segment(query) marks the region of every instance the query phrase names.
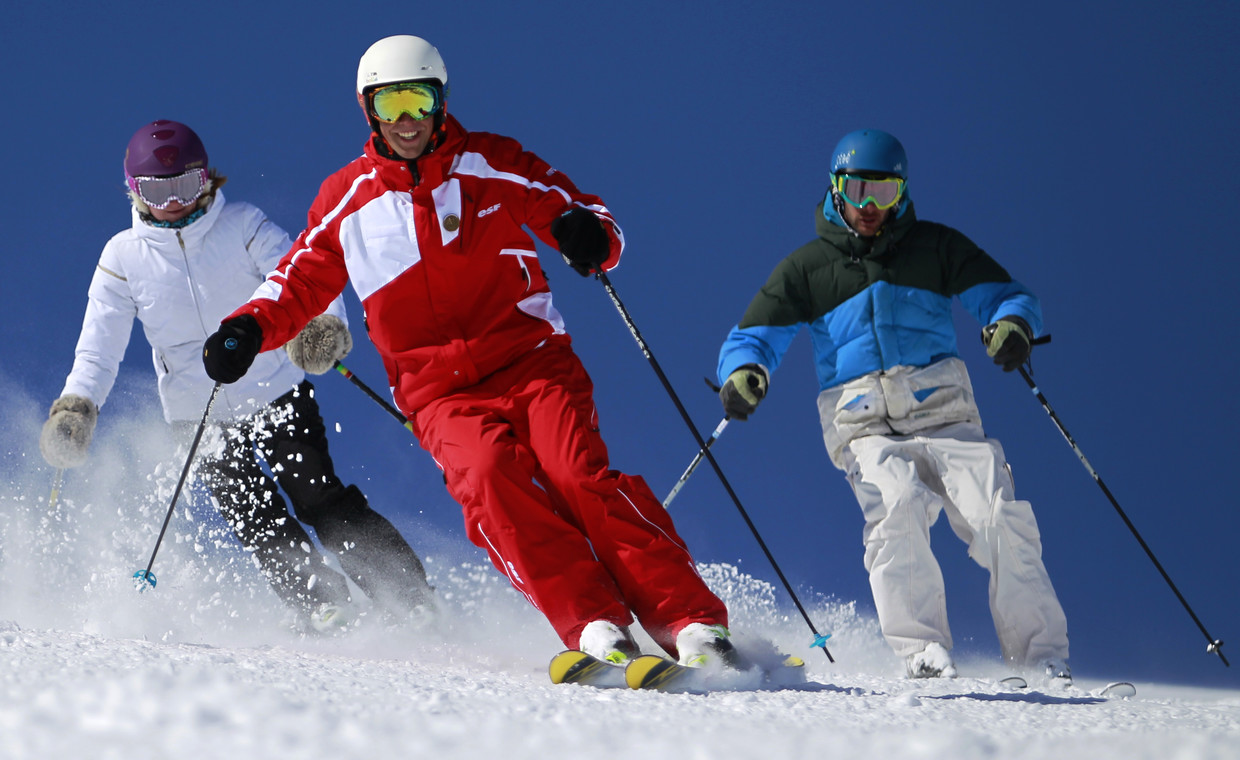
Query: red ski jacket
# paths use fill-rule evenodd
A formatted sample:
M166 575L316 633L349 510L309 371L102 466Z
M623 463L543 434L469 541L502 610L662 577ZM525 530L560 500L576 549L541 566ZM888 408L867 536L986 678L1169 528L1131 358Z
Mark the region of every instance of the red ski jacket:
M611 252L603 267L607 271L617 264L623 248L623 234L599 198L579 192L570 179L512 139L488 133L469 132L448 115L444 142L433 152L410 162L384 158L368 140L364 154L325 180L309 212L307 228L250 300L228 318L251 313L263 329L263 351L280 348L351 282L363 306L369 336L383 358L396 402L408 417L432 399L471 385L548 341L570 342L562 320L555 308L528 229L553 248L550 223L573 206L583 206L601 217L611 239Z

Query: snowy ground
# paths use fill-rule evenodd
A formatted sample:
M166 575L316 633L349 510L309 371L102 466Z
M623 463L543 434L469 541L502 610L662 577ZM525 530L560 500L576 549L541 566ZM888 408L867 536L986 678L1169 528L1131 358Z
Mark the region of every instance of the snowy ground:
M1075 691L1007 691L994 680L1006 674L997 662L962 660L959 680L908 682L878 634L876 623L850 602L816 597L804 600L818 629L830 632L835 665L809 647L810 630L772 586L725 565L703 566L703 575L730 606L734 633L742 646L766 640L807 660L807 684L790 690L678 695L549 684L545 665L560 645L544 622L473 549L456 539L421 536L418 545L446 612L437 629L385 630L364 617L347 636L308 639L292 633L280 606L250 563L202 506L179 508L156 562L157 589L136 594L128 576L148 558L176 473L157 463L168 458L167 442L120 430L132 443L123 460L101 445L90 472L74 471L73 486L50 508L47 469L17 448L6 452L0 486L0 759L331 758L632 758L644 760L731 760L735 758L1083 758L1240 759L1240 692L1139 683L1135 699L1097 699L1089 691L1125 674L1080 678ZM37 434L30 428L15 436L30 441Z
M410 636L364 634L334 641L280 641L254 646L170 642L60 630L42 630L0 621L0 758L334 758L347 757L508 758L801 758L1186 758L1240 758L1240 693L1138 684L1139 696L1126 700L1099 700L1083 689L1070 693L1009 692L977 677L918 684L893 676L889 662L879 663L876 676L856 672L881 658L839 647L839 668L810 660L810 682L795 690L686 696L550 685L545 674L546 643L519 655L500 646L484 656L476 646L451 646ZM533 621L518 615L517 629Z
M1240 693L1139 683L1135 699L1098 699L1089 694L1104 681L1087 679L1072 691L1009 691L992 679L1003 674L996 663L961 662L966 678L916 683L901 678L873 623L847 605L822 600L810 613L833 631L834 666L806 646L810 637L802 620L775 609L773 588L724 566L703 567L707 579L730 603L739 640L765 638L806 657L808 682L794 690L677 695L549 684L544 668L558 646L548 627L487 568L466 562L446 568L431 560L429 568L450 612L438 630L396 631L359 626L346 637L307 639L288 632L272 600L253 588L253 598L225 590L191 604L196 589L173 581L178 571L169 568L156 591L138 595L124 584L91 579L93 605L48 605L44 593L20 597L8 585L0 609L0 758L333 758L634 758L675 760L733 758L1153 758L1240 758ZM77 620L67 620L62 610L76 608Z

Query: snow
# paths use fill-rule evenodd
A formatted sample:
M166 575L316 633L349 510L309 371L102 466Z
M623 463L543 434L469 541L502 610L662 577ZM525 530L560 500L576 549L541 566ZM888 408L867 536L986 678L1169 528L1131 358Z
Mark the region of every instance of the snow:
M1008 673L998 661L956 652L961 678L910 682L881 638L863 602L814 596L802 600L838 662L809 647L810 627L771 584L725 564L701 565L703 576L729 605L736 642L745 650L771 643L806 660L806 683L790 689L677 695L550 684L545 666L561 645L541 617L460 537L419 533L416 543L445 612L434 626L391 628L379 625L363 606L358 623L342 636L308 638L293 631L281 606L193 488L178 507L155 564L157 588L137 594L130 577L149 557L180 467L157 419L119 419L92 450L92 466L73 471L55 505L49 505L52 474L24 444L6 450L0 475L0 759L57 758L145 759L407 757L439 760L553 758L708 760L743 758L1160 758L1240 758L1240 691L1141 682L1131 699L1101 699L1093 691L1126 674L1078 672L1077 688L1065 691L1038 684L1019 692L997 684ZM35 441L41 410L10 401L3 440Z
M1071 693L1011 692L976 678L914 683L888 674L864 674L854 665L811 664L806 685L784 691L674 695L549 684L544 671L546 649L487 655L476 648L386 636L320 641L280 641L253 647L164 642L60 630L41 630L0 622L0 756L7 758L91 757L96 758L392 757L503 758L785 758L822 756L892 758L1236 758L1240 749L1240 693L1138 684L1139 696L1126 700L1097 700L1082 689Z
M807 658L807 682L791 690L679 695L550 684L544 668L559 645L539 617L498 582L490 568L465 564L443 573L432 563L432 575L450 611L438 630L403 631L359 626L342 637L306 639L273 624L243 622L212 631L203 622L192 627L194 587L164 588L117 601L114 620L93 612L77 622L45 627L20 621L42 615L12 609L7 588L0 614L0 758L188 758L361 757L506 758L784 758L821 756L883 758L1240 758L1240 692L1139 683L1136 698L1108 700L1089 695L1103 681L1083 678L1075 689L1010 691L992 680L1003 674L996 663L962 663L962 672L976 677L914 682L900 677L872 622L837 603L815 609L815 617L833 617L835 666L808 647L804 622L766 609L771 589L722 565L701 568L714 587L730 594L738 640L751 630Z

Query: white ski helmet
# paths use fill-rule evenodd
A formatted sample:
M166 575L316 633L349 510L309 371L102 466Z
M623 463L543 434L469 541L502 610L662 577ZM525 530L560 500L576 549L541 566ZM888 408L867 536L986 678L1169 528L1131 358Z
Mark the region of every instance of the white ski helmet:
M443 61L437 49L424 39L410 35L397 35L384 38L374 43L362 56L359 63L356 89L359 102L363 102L363 95L367 89L383 85L401 82L435 80L446 90L448 75Z

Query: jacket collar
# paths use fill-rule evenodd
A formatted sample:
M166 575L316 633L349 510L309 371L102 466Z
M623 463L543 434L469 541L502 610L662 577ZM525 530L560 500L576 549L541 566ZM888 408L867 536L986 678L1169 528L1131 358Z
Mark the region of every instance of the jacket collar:
M832 194L829 190L824 199L814 210L817 235L838 249L854 258L881 256L889 250L891 246L905 236L916 220L915 210L911 198L907 197L899 204L895 218L888 221L877 236L873 238L863 238L853 231L842 218L834 206Z
M428 183L432 186L440 184L449 176L457 158L463 150L467 132L450 113L445 119L443 140L435 150L412 160L394 159L381 155L375 146L375 141L382 138L373 133L364 146L364 154L377 168L381 177L389 187L400 189L411 189L417 184ZM411 164L416 171L416 180L410 170Z
M200 243L218 219L226 202L222 189L217 189L203 216L184 227L175 229L171 228L155 227L143 221L137 209L131 207L132 226L138 237L149 241L157 245L175 243L179 239L187 246Z

